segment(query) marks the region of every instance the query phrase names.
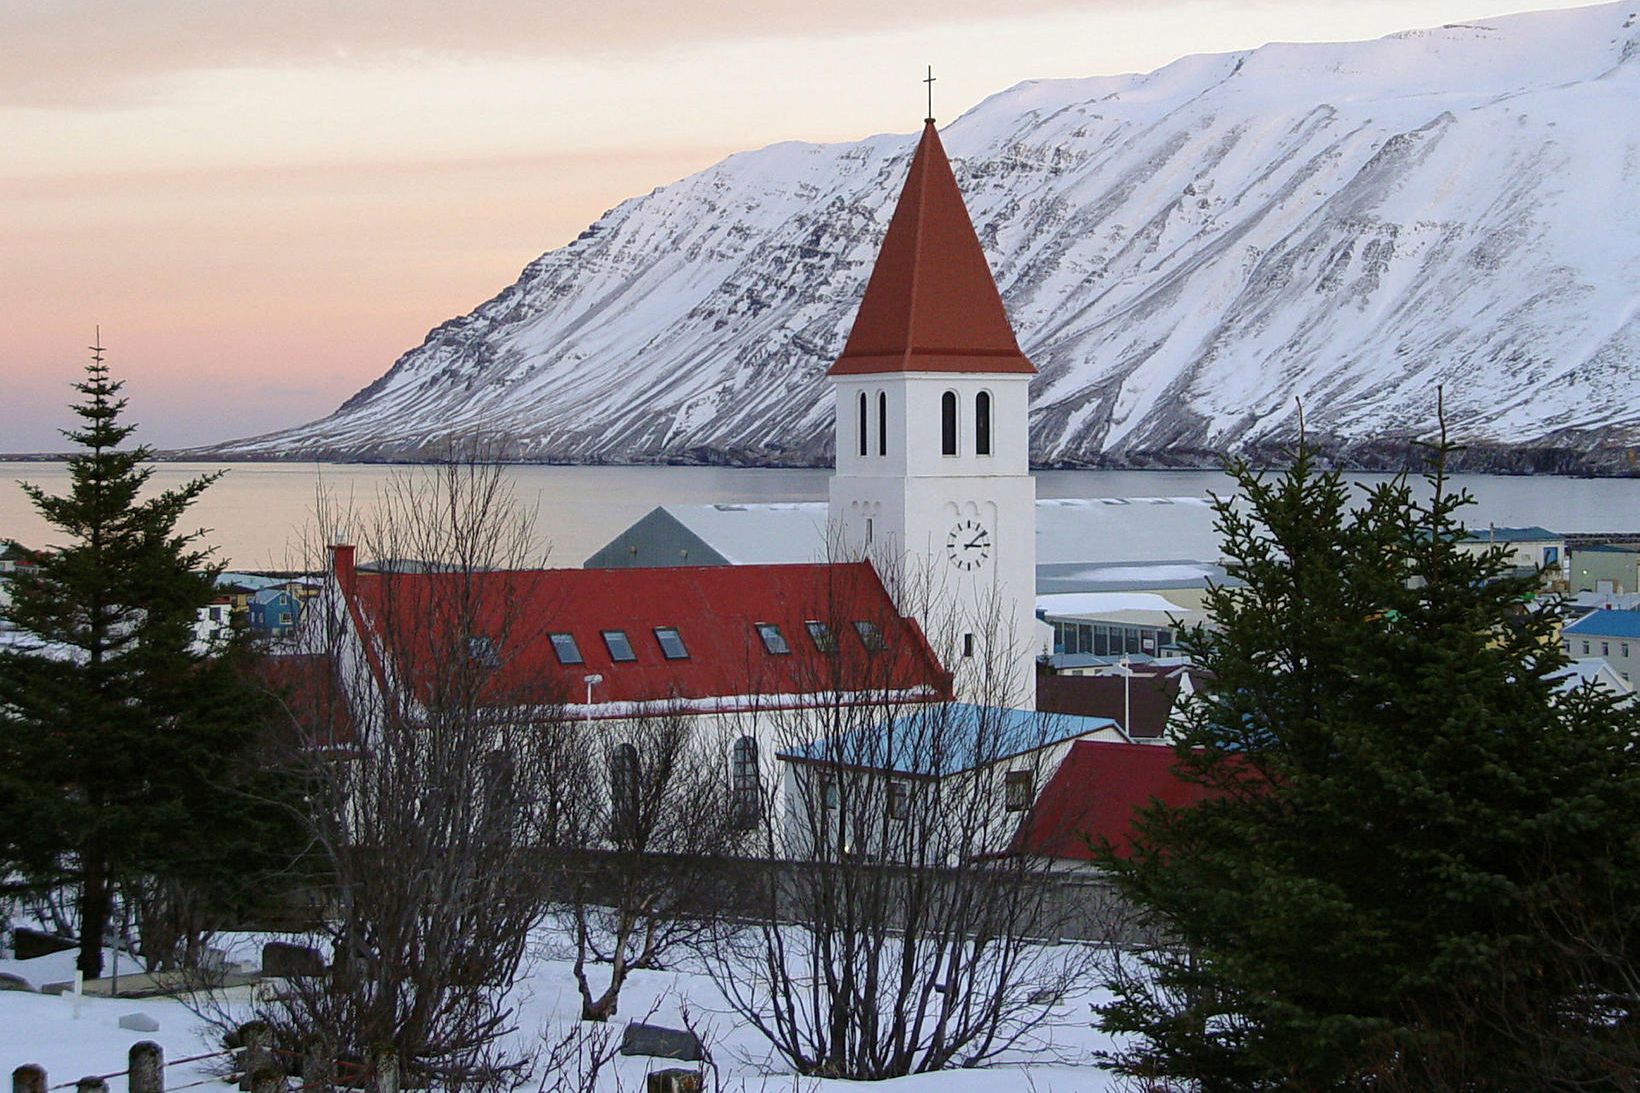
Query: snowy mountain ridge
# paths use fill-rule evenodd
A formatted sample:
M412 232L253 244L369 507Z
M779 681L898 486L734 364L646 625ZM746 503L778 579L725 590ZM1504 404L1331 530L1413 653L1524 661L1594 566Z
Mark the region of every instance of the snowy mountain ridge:
M1626 470L1640 431L1640 8L1631 1L1398 34L1372 42L1267 46L1246 52L1185 58L1149 74L1024 83L987 99L941 132L1024 350L1041 369L1033 387L1033 458L1048 465L1212 465L1223 448L1258 454L1291 438L1300 399L1307 429L1357 465L1379 464L1434 428L1438 387L1454 434L1500 468ZM533 261L515 283L470 314L444 324L330 416L305 426L212 449L224 457L422 459L476 438L526 461L820 463L830 461L831 404L824 372L843 345L916 140L895 133L836 145L785 143L742 154L610 210L576 240Z

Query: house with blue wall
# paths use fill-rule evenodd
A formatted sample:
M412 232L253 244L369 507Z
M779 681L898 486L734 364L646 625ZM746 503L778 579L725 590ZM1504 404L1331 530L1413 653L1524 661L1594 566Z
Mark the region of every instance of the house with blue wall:
M278 637L285 636L293 630L300 617L301 601L290 592L282 588L266 588L254 594L249 600L246 607L249 626L254 632Z

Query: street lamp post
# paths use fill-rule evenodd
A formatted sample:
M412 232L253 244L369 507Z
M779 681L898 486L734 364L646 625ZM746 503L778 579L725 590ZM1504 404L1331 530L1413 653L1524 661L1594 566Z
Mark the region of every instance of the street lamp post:
M602 674L586 674L582 679L586 686L586 702L584 710L585 718L589 725L592 719L592 693L594 685L603 682Z

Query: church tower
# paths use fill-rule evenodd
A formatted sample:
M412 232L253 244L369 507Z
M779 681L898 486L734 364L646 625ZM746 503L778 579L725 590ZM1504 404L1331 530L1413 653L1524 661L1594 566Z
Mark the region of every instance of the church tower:
M957 655L972 655L975 644L1002 641L1012 650L1008 704L1034 707L1035 487L1028 465L1028 390L1036 370L1020 349L931 117L923 131L845 349L827 374L835 383L837 457L828 500L832 534L846 554L871 556L883 570L922 574L945 609L956 608L966 632L956 636Z

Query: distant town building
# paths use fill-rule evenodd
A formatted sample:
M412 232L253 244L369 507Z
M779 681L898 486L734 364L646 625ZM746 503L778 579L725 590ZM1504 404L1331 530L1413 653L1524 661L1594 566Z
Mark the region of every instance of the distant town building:
M246 610L248 626L256 633L277 638L289 635L299 623L303 604L297 596L284 588L263 588L250 597Z
M1459 546L1472 553L1500 547L1506 549L1508 562L1519 574L1544 570L1545 581L1562 580L1566 548L1565 537L1539 526L1519 527L1503 527L1493 525L1483 529L1470 529L1468 536Z
M1569 553L1569 587L1572 592L1591 592L1620 595L1640 593L1640 544L1603 544L1572 547Z
M1563 627L1562 648L1573 659L1596 657L1606 661L1624 683L1632 686L1640 674L1640 611L1610 610L1597 610Z

